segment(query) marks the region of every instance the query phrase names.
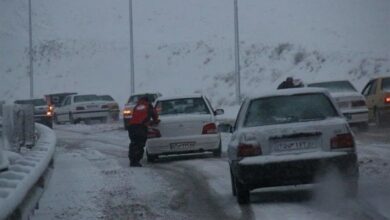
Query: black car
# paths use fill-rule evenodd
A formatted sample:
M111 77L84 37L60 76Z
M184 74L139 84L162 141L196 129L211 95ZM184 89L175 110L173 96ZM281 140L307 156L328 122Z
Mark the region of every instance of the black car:
M18 104L26 104L33 105L34 109L34 118L35 122L45 125L51 128L53 127L53 111L52 107L48 105L45 99L28 99L24 100L17 100L13 103Z

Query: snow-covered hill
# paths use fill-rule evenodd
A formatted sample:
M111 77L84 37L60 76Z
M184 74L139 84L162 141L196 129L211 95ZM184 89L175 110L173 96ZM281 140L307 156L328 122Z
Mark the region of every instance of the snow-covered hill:
M287 76L299 77L307 81L315 81L339 78L352 80L359 89L371 77L377 75L390 75L390 2L386 0L331 0L327 1L311 0L285 0L269 1L239 0L242 80L242 89L244 94L252 94L275 88L277 84ZM136 91L160 91L166 95L197 92L202 92L210 96L215 104L224 105L232 103L234 99L233 18L233 1L219 0L134 0L134 15ZM36 96L54 92L75 91L82 93L110 93L121 103L125 102L130 90L128 32L128 0L81 0L77 1L61 0L33 1L33 15L35 60L34 64ZM26 49L28 45L27 30L27 1L17 0L0 0L0 49L0 99L12 100L27 97L29 93L27 70L28 62Z

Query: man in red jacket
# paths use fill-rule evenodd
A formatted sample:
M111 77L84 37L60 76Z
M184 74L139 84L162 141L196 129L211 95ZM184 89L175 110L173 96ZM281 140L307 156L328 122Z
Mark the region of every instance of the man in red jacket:
M148 127L151 123L158 124L159 122L158 115L152 105L150 104L147 96L139 98L137 105L134 108L132 117L130 121L130 125L128 128L128 134L131 142L129 145L129 151L128 155L130 162L130 166L141 167L140 161L143 157L145 144L147 139Z

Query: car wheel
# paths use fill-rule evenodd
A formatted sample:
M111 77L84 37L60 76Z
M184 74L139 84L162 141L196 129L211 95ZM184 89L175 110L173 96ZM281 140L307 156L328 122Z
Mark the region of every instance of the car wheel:
M146 151L147 162L153 163L154 162L158 159L158 155L151 155L147 152Z
M72 113L70 111L69 113L69 122L72 124L76 124L76 122L74 118Z
M236 196L237 192L236 194L235 181L235 176L234 178L233 173L230 167L230 174L231 180L232 192L233 196Z
M248 188L242 183L235 178L234 180L235 186L236 195L237 201L239 204L248 204L250 201L250 192Z
M222 149L221 143L222 143L220 139L220 143L218 149L213 151L213 156L216 157L221 157Z

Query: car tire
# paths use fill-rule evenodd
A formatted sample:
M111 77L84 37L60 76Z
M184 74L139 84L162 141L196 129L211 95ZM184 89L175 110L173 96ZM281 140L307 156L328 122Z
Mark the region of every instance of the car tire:
M69 113L69 122L72 124L76 124L76 120L74 118L72 113L70 111Z
M146 151L147 162L152 163L154 162L158 159L158 155L152 155L147 152Z
M222 143L221 139L219 145L218 149L213 151L213 156L216 157L221 157L222 151L222 145L221 147Z
M235 186L235 180L236 182L234 175L233 177L233 173L230 167L230 174L231 180L232 192L233 196L236 196L237 194Z
M250 192L248 188L242 183L235 178L234 179L235 185L236 197L237 201L240 205L243 204L248 204L250 201Z

